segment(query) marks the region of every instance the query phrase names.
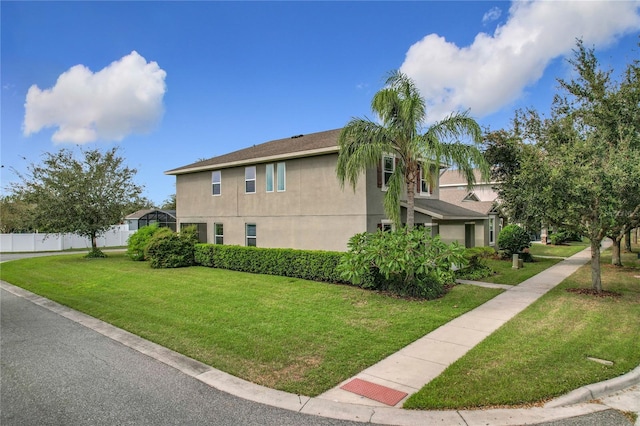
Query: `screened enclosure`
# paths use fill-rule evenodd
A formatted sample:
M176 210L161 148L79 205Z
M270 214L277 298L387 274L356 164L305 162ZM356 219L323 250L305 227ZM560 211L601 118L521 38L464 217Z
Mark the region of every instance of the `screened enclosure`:
M129 226L129 231L134 231L145 226L156 223L160 227L165 227L169 228L175 232L176 230L176 210L141 210L129 215L125 218Z

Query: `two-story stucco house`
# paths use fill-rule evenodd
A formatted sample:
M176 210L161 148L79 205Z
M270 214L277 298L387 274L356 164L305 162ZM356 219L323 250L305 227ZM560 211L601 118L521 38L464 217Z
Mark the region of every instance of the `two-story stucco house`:
M341 129L275 140L171 170L165 173L176 176L177 219L180 227L194 224L198 226L200 240L214 243L253 246L345 251L350 237L357 233L392 227L383 210L384 185L396 164L393 157L383 156L378 167L368 170L359 180L355 191L347 184L343 189L335 176L338 151L337 140ZM444 241L449 242L456 240L468 246L489 245L489 216L439 200L438 185L430 189L427 178L420 182L415 202L416 208L415 222L431 228L433 234L440 234ZM403 217L407 213L403 206Z

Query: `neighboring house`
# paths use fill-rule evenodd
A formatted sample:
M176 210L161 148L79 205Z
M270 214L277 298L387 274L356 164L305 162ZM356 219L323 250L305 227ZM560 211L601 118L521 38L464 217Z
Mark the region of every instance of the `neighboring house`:
M467 185L465 178L456 170L448 170L440 175L439 188L440 200L460 207L480 213L489 217L489 230L488 245L494 246L498 235L503 225L503 221L497 208L498 193L492 188L498 183L491 181L483 180L480 171L476 169L474 172L476 182L470 190Z
M382 156L379 167L368 170L359 180L355 190L348 184L342 188L336 176L338 152L337 141L341 128L307 135L300 135L268 142L164 172L176 176L177 219L180 227L189 224L197 224L206 235L206 240L213 243L254 246L345 251L350 237L357 233L392 228L382 208L385 185L396 164L393 156ZM445 242L458 241L468 246L489 245L489 215L454 205L440 200L438 184L431 188L427 179L421 179L415 201L415 224L431 228L432 234L440 234ZM406 217L406 209L403 204L403 217Z

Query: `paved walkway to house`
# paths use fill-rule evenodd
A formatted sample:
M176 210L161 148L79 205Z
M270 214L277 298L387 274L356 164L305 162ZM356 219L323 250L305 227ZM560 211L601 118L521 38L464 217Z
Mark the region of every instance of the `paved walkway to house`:
M443 372L446 368L464 355L488 336L530 305L590 260L590 249L585 249L515 286L509 286L460 280L464 283L505 289L504 293L442 326L381 361L319 396L321 398L333 401L364 405L384 407L392 406L401 407L405 400ZM610 243L603 243L603 248L609 247ZM342 388L353 389L356 393Z

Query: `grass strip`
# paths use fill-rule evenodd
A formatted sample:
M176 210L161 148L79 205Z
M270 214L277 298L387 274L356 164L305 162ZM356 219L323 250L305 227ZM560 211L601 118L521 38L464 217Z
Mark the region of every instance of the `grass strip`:
M356 288L274 276L258 275L200 267L166 270L151 269L147 263L131 261L122 254L112 254L106 259L86 259L79 255L54 256L25 259L3 263L0 274L3 280L115 325L140 336L239 377L268 387L310 396L318 395L449 321L497 295L501 291L470 286L455 286L445 297L431 301L407 301Z
M600 297L568 292L567 288L591 288L590 265L586 265L486 339L406 401L405 407L416 409L456 409L541 403L585 385L616 377L631 370L640 364L640 262L635 253L623 255L624 268L611 267L611 254L601 257L603 289L619 293L619 297ZM612 361L612 367L591 361L587 356Z
M486 259L486 263L496 274L479 280L480 281L499 284L516 285L560 262L563 259L539 258L535 258L535 262L529 263L524 263L524 267L520 269L512 269L512 260Z
M590 243L586 240L579 242L571 242L560 245L548 245L533 243L528 251L534 256L550 256L569 257L588 247Z

